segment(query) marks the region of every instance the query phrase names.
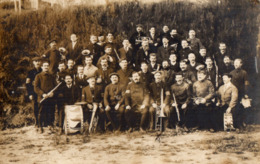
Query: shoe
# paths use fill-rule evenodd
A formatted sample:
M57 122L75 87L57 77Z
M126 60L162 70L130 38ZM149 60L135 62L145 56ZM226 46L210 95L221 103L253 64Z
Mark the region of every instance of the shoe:
M189 132L188 128L185 126L183 128L184 132Z
M63 131L62 127L61 129L60 127L59 130L58 134L61 135L62 135Z
M40 131L39 129L40 134L44 133L44 130L41 126Z
M144 129L140 127L140 132L143 133L146 131Z
M133 132L133 128L129 128L130 129L126 132L130 133Z
M211 127L209 131L212 133L214 133L216 131L213 129Z

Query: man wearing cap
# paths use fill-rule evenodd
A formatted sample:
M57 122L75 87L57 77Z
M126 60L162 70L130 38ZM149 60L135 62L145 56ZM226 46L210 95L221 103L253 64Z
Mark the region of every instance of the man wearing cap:
M101 60L103 59L107 59L109 67L110 68L114 71L116 70L118 61L119 60L115 53L113 53L113 49L112 49L111 45L106 45L105 48L105 54L99 58L97 65L98 68L101 68Z
M180 67L181 71L179 71L183 74L184 80L184 81L191 85L192 84L196 81L196 75L192 71L187 69L187 61L185 60L181 60L180 63Z
M43 54L43 57L49 60L50 64L49 67L50 67L49 71L51 74L55 74L58 70L58 64L61 60L61 56L59 51L57 49L57 41L55 40L53 40L49 42L49 44L50 48Z
M128 68L127 61L126 59L121 59L119 64L121 68L121 69L117 71L117 73L120 79L120 83L123 87L124 91L125 90L127 86L130 81L130 80L133 70Z
M41 58L39 57L35 57L31 60L33 61L34 68L33 68L28 72L26 80L26 87L29 99L33 102L33 106L35 121L35 126L37 126L38 122L38 108L37 95L34 91L34 87L35 79L36 75L40 73L42 71L41 66Z
M194 30L190 29L192 30L189 30L189 38L187 39L190 44L190 46L191 50L197 54L198 54L201 47L203 47L202 43L201 43L200 39L196 38L196 34Z
M105 110L107 117L111 123L111 126L112 124L114 130L121 130L123 116L125 108L123 104L124 98L124 88L119 82L119 75L116 73L111 73L109 77L110 77L111 82L110 84L106 86L104 96L104 102ZM116 122L111 116L111 111L116 111L117 115L116 117L118 121L118 125L117 127Z
M151 55L152 51L150 49L148 40L144 39L143 41L142 39L142 45L141 47L137 52L135 59L135 68L136 70L140 70L140 66L141 62L144 62L149 63L150 53Z
M158 59L158 60L160 64L163 60L167 60L169 59L171 47L169 45L169 37L168 35L164 35L163 37L162 35L162 46L159 47L157 51Z
M170 116L170 108L167 106L166 108L166 103L165 101L167 88L166 84L162 81L162 73L161 71L157 71L154 73L154 77L155 81L151 83L149 87L150 93L150 103L151 105L149 109L150 121L150 130L153 130L155 127L155 115L158 107L160 107L160 110L163 110L163 112L167 117L168 118L165 126L167 127ZM163 104L160 103L163 102ZM161 99L162 98L164 99Z
M110 79L109 75L112 73L113 73L113 69L109 68L107 59L106 58L102 58L101 61L101 69L100 67L97 71L97 83L98 83L104 86L104 87L108 85L111 82Z
M86 56L85 57L85 64L86 64L84 68L84 75L86 75L88 77L95 76L96 74L96 70L97 72L98 68L92 64L93 59L92 58L92 57L88 55Z
M170 86L169 90L170 94L168 94L166 99L167 104L171 104L171 107L174 114L174 123L176 127L181 126L186 130L187 130L187 121L189 121L189 123L194 124L194 122L187 117L190 116L195 116L190 108L191 96L191 89L189 84L184 81L184 78L181 72L180 72L175 75L175 79L176 83ZM178 117L177 112L176 110L178 110L180 119L180 121L178 121ZM176 109L176 108L177 107L179 109Z
M76 64L77 65L82 64L82 61L81 52L83 48L81 43L79 43L78 38L76 34L71 34L70 38L71 42L68 43L66 47L66 48L68 51L67 60L70 59L74 60Z
M136 122L134 121L136 120L135 118L136 114L141 114L140 131L142 132L144 131L145 123L146 120L148 115L149 107L149 94L147 89L144 84L140 83L140 76L138 72L133 72L132 75L133 82L129 84L128 85L125 94L125 104L126 108L125 113L125 118L127 123L129 127L129 131L130 133L133 129Z
M88 120L90 120L90 110L96 109L97 111L97 113L100 119L99 118L99 123L101 130L104 130L104 115L103 98L104 90L103 86L99 85L96 84L96 77L92 75L93 76L89 76L87 80L89 84L89 85L82 89L82 101L87 103L83 113L84 113L84 122L85 122ZM95 108L96 107L98 108ZM88 121L89 122L91 121Z
M38 127L40 127L40 132L43 133L42 122L43 120L45 126L53 126L54 124L55 103L55 97L54 93L56 92L50 92L56 85L56 81L54 76L53 75L49 73L50 66L49 61L42 61L42 72L36 75L35 80L34 86L34 90L37 95L38 96L37 101L39 104L38 124ZM45 100L40 103L40 101L44 98Z
M210 114L212 107L212 99L214 95L214 87L212 83L208 80L206 79L207 75L206 70L203 69L203 70L198 71L197 74L198 81L197 81L194 83L192 88L193 92L194 108L197 112L199 127L202 129L208 128L212 128L212 121L210 118Z
M157 35L155 26L152 26L149 31L148 37L150 38L149 42L151 49L155 52L157 52L157 48L160 42L160 38L158 34Z
M142 37L145 37L145 33L143 31L143 25L141 24L137 24L136 26L136 30L132 35L129 40L132 45L134 49L134 53L137 52L137 51L141 45L142 39Z
M87 45L86 50L87 48L90 52L92 56L93 54L93 64L96 65L101 55L102 57L101 53L103 53L101 46L97 44L98 39L96 35L92 34L90 36L90 43Z
M234 108L237 106L238 98L238 91L236 87L231 83L232 75L227 73L222 76L224 84L221 86L219 88L216 94L217 94L217 101L216 106L218 106L220 108L218 113L218 117L216 121L218 121L219 128L223 129L223 115L226 111L226 113L231 113L231 111L234 115L236 109ZM238 118L234 118L235 121Z
M175 53L179 51L181 47L181 36L177 33L177 29L172 29L170 33L169 44L173 49L174 49Z

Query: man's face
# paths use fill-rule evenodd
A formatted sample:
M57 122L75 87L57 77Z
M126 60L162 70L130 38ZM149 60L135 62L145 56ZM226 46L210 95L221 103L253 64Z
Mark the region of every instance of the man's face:
M41 61L37 60L32 62L34 63L33 64L35 68L40 68L41 64Z
M148 41L142 41L142 46L145 51L149 49L149 45Z
M78 67L77 71L79 75L80 74L83 74L84 70L84 67Z
M178 84L182 84L183 83L183 79L184 79L182 75L176 75L175 79L177 83Z
M124 47L129 47L130 42L128 41L130 40L125 40L127 39L123 40L122 44L123 44Z
M241 68L242 64L241 61L236 59L234 62L234 65L235 69Z
M155 34L155 28L153 27L149 30L151 34Z
M69 69L73 68L74 64L74 61L73 60L69 60L68 63L68 67Z
M219 47L220 50L226 50L226 44L220 44Z
M140 81L140 77L138 73L134 73L132 76L134 82L137 83Z
M118 76L116 75L112 75L110 79L112 83L113 84L117 84L119 80Z
M94 86L95 85L95 81L96 81L94 77L91 78L87 80L90 86Z
M189 33L189 38L195 38L196 33L195 32L194 30L190 30Z
M44 72L48 72L49 70L49 63L43 63L42 68L43 73Z
M163 61L162 64L163 69L165 69L169 67L169 63L167 61Z
M163 26L163 32L166 33L170 30L169 29L168 26L164 25L166 26Z
M103 42L105 39L105 37L103 36L99 36L98 38L99 42Z
M207 68L212 68L213 64L213 61L209 58L207 58L205 62L205 63L207 66Z
M177 34L177 30L176 29L172 29L172 31L170 33L171 37L172 36Z
M101 60L101 64L100 62L102 68L107 68L108 66L108 61L106 60Z
M141 68L142 72L146 73L148 70L148 65L146 64L141 64Z
M184 39L181 43L183 49L188 47L188 42L185 40Z
M161 73L157 73L154 75L155 81L156 82L161 82L161 77L162 79Z
M195 54L191 53L188 55L188 60L191 62L195 62L196 56L195 58Z
M113 41L113 37L114 38L112 34L110 32L107 36L108 41Z
M136 30L138 33L142 31L142 27L138 26L136 29Z
M53 49L57 47L57 43L54 41L50 43L50 48Z
M223 61L225 65L229 65L231 62L229 57L224 57Z
M72 42L76 42L77 40L77 36L74 34L71 35L71 40Z
M112 53L112 48L110 47L108 47L105 49L105 53L109 55Z
M168 44L169 40L167 38L163 38L162 41L163 44L166 45Z
M176 55L170 55L169 61L170 60L171 62L175 62L177 59Z
M67 64L69 69L73 68L74 64L74 61L72 60L68 60L68 63Z
M197 74L198 81L202 81L206 78L206 74L199 72Z
M86 60L85 61L86 65L91 65L92 63L92 58L88 57L84 59Z
M66 85L71 85L72 84L72 80L71 76L67 76L66 75L65 80Z
M121 69L126 70L127 68L127 60L124 60L120 62L120 65Z
M180 67L182 71L185 71L187 68L187 64L184 62L180 62Z
M231 80L232 79L227 76L225 75L224 74L223 79L224 84L226 84L230 82Z
M200 49L200 51L199 52L202 57L205 57L206 55L206 49Z
M58 68L60 72L61 72L65 71L66 67L64 63L60 64L59 64Z
M93 35L91 35L90 40L92 44L95 44L97 41L97 36Z
M150 62L155 63L156 61L156 56L150 56Z

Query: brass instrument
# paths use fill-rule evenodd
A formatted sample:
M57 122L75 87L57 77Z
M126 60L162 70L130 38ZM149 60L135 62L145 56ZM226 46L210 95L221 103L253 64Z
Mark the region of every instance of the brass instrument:
M96 128L98 120L98 118L95 118L96 113L98 106L98 104L97 103L93 103L93 108L92 113L91 120L89 128L89 133L93 132L97 129Z
M174 94L173 92L173 100L176 106L175 107L177 115L178 121L180 121L180 115L178 106L175 95Z
M167 116L164 115L163 108L163 87L161 90L161 105L159 106L157 106L155 117L155 128L156 130L160 130L161 133L163 130L163 118Z

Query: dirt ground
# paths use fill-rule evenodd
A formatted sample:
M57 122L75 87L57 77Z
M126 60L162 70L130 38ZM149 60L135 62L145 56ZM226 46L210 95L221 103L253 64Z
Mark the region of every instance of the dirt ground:
M208 131L197 131L184 134L178 134L173 130L165 132L160 138L160 142L155 141L156 133L141 133L137 131L130 133L123 132L117 133L108 132L104 134L94 134L87 136L76 134L67 136L63 135L60 136L45 129L44 134L39 134L33 126L5 130L0 132L0 163L60 163L64 164L69 163L88 163L95 164L102 163L115 164L128 163L132 164L153 163L193 163L224 164L251 163L249 164L259 163L260 159L259 152L260 148L260 125L250 125L244 132L220 132L212 133Z

